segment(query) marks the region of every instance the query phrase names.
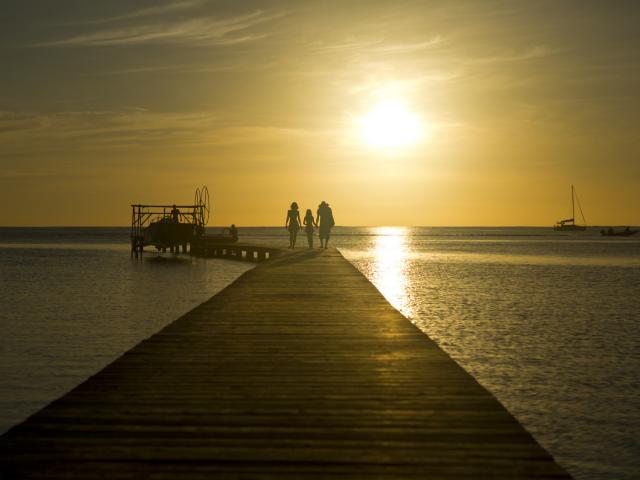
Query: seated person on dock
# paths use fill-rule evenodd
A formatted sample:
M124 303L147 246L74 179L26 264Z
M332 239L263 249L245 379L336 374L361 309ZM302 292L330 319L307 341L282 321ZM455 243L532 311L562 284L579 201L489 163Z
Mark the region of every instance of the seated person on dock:
M173 221L177 223L179 222L179 216L180 212L179 209L176 208L176 205L173 205L173 207L171 211L171 216Z
M223 236L227 235L231 236L232 242L237 242L238 240L238 230L234 223L229 227L225 227L223 230Z

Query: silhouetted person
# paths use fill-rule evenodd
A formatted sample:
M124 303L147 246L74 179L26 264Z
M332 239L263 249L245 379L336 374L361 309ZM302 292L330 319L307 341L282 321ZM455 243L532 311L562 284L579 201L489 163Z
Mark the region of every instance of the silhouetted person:
M179 216L180 212L179 209L177 209L176 205L173 205L173 207L171 211L171 216L173 221L175 222L179 222Z
M295 248L295 245L298 231L299 231L301 224L300 216L297 202L293 202L289 211L288 209L285 225L289 232L290 242L289 248Z
M325 201L322 201L318 208L316 222L319 226L320 248L328 248L328 242L330 237L330 233L331 229L335 224L331 208Z
M238 241L238 230L235 225L236 224L232 224L229 229L229 232L232 238L233 243Z
M311 209L307 209L305 216L303 220L303 224L305 225L305 231L307 235L309 249L313 249L313 242L314 226L317 226L314 219Z

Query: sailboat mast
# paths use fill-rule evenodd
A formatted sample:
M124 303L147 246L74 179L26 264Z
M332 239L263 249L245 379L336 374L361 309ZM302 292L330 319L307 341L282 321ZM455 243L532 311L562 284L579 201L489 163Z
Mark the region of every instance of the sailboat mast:
M572 183L571 188L571 192L572 210L572 220L575 220L575 214L574 199L575 195L574 194L574 186Z

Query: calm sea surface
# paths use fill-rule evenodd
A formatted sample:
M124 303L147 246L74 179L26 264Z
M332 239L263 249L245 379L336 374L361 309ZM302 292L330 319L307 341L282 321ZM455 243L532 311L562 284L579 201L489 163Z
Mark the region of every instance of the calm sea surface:
M563 236L545 228L460 228L335 228L332 241L381 291L386 298L492 392L577 479L639 479L640 452L640 238L605 238L595 231ZM249 268L247 264L214 259L198 259L151 254L139 262L129 260L127 228L50 228L34 229L0 228L0 433L84 380L128 349L211 296ZM243 241L289 244L283 228L249 228L239 230Z

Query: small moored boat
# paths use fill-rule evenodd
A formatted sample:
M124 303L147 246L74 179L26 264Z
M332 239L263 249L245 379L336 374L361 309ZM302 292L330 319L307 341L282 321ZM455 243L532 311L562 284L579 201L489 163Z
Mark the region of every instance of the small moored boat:
M606 236L619 236L623 237L630 236L635 234L639 231L637 230L631 230L630 227L627 227L623 230L619 231L615 231L613 228L609 227L606 231L604 229L600 231L601 235Z

